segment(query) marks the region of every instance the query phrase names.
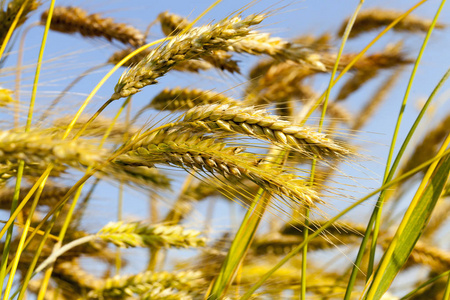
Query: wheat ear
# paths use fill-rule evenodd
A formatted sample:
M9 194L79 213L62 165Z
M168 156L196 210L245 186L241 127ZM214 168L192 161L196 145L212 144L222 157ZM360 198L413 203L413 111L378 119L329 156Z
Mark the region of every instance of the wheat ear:
M264 19L264 15L253 15L243 19L236 17L224 20L216 24L199 27L191 29L185 34L177 36L164 45L151 51L144 59L124 73L120 78L111 99L117 99L137 93L145 86L156 83L158 78L165 74L180 62L195 58L211 51L225 49L230 45L229 40L249 34L251 26L258 24Z
M79 33L83 36L88 37L103 37L109 41L116 40L122 43L131 45L136 47L144 44L145 40L145 36L139 30L124 23L117 23L111 18L104 18L97 14L92 14L88 15L86 11L78 7L63 7L55 7L50 25L50 29L65 33ZM41 14L41 23L45 25L48 15L48 10Z
M2 44L7 33L20 9L21 9L22 5L25 5L24 9L17 23L17 27L23 24L29 17L29 13L35 10L40 6L40 2L35 0L11 0L7 5L6 10L0 10L0 44ZM2 1L2 5L4 4Z
M221 143L212 138L184 131L176 127L170 129L157 131L136 143L131 151L119 156L115 161L116 164L135 166L152 166L156 163L165 163L197 171L203 171L213 174L219 174L231 181L235 181L247 178L265 188L292 199L305 205L314 206L314 202L320 201L315 192L302 180L292 174L281 174L276 167L268 164L262 164L256 155L249 153L241 153L244 149L240 147L226 147L226 143Z
M373 9L362 11L359 13L350 33L349 37L353 38L363 33L388 25L402 14L404 12L398 11L388 10L380 8L373 8ZM431 20L427 20L410 14L393 27L393 30L407 32L426 32L429 28L431 24ZM339 30L337 34L341 37L349 20L345 20ZM442 29L446 26L438 22L434 27L438 29Z
M128 223L118 222L111 222L101 229L96 236L101 239L112 243L120 247L174 247L178 248L195 247L199 247L205 245L205 238L198 237L201 233L195 230L185 230L183 227L179 226L152 225L139 222Z
M278 116L270 115L263 109L258 110L253 107L245 107L225 105L206 105L196 107L188 111L184 117L184 122L191 122L197 126L213 131L214 130L243 134L270 141L282 146L287 146L293 149L300 151L306 155L315 155L322 157L325 155L338 156L350 154L350 151L337 144L325 134L314 131L310 128L295 125L289 121L281 120Z
M178 110L186 110L200 105L217 103L224 104L229 104L230 106L239 105L240 102L224 95L216 92L197 89L181 88L177 87L172 89L167 88L162 91L156 96L152 100L148 107L160 110L169 110L173 111Z
M176 273L147 271L139 274L128 276L115 276L104 281L101 286L89 293L88 297L93 299L113 297L114 298L119 297L124 298L139 295L143 298L147 294L152 292L158 286L164 289L171 289L171 292L180 291L189 292L197 289L204 284L201 272L195 272L189 271Z

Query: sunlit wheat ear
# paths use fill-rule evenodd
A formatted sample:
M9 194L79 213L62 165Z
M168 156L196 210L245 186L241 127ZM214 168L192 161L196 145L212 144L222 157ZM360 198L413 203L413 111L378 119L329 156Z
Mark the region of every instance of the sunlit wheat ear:
M203 54L207 54L214 50L218 50L227 49L230 45L230 40L245 36L249 34L251 26L258 24L264 19L264 15L253 15L243 19L236 17L230 19L226 19L216 24L193 28L183 35L179 35L160 47L153 50L142 60L123 74L115 88L115 92L111 98L116 99L129 96L138 92L145 86L157 83L157 78L164 75L180 62L195 58Z
M316 155L320 157L327 156L339 156L351 154L349 150L337 144L325 134L317 132L307 127L298 126L288 121L282 120L277 116L268 114L265 110L259 109L252 107L244 107L224 105L206 105L193 108L186 113L184 117L184 122L191 122L197 126L212 131L222 131L242 134L269 141L281 146L286 146L301 152L307 155Z
M155 288L169 289L171 293L174 293L183 291L188 298L188 292L190 292L198 290L204 286L203 274L200 272L195 272L191 271L174 273L164 272L156 272L148 271L139 274L128 276L117 276L107 279L97 288L88 294L89 299L102 299L111 297L114 298L121 297L119 298L131 297L139 295L145 298L145 295L152 292ZM170 294L166 294L167 298L147 298L150 299L186 299L184 298L175 298ZM161 297L161 292L154 295L160 294Z
M178 110L187 110L199 105L218 103L223 104L228 104L231 106L240 104L240 102L224 95L216 92L198 89L181 88L177 87L172 89L167 88L162 91L156 96L152 100L148 107L160 110L169 110L173 111Z
M58 135L50 131L40 130L33 130L29 132L0 131L0 152L2 155L0 158L0 164L7 164L7 162L12 162L20 160L24 160L26 164L35 165L47 165L48 163L67 164L74 166L85 165L85 166L94 165L104 160L107 153L106 150L99 150L93 143L92 138L88 141L79 140L75 142L71 141L62 141Z
M158 248L162 247L166 248L173 247L177 248L200 247L205 244L205 238L199 237L201 232L194 230L187 230L180 226L152 225L140 222L127 223L119 222L111 222L105 226L98 232L96 236L101 239L112 243L120 247L151 247Z
M239 73L240 71L237 61L231 59L232 55L222 50L213 50L207 55L201 57L205 62L223 71L228 71L231 73ZM161 24L161 28L163 32L166 36L177 35L189 25L189 21L185 18L172 13L164 12L158 15L158 19Z
M375 8L363 11L359 13L350 33L350 38L353 38L363 33L383 27L388 25L402 14L405 12L401 11L388 10L380 8ZM431 20L424 19L410 14L403 19L396 25L392 29L396 31L409 32L426 32L431 24ZM345 20L340 28L338 32L338 36L342 36L349 20ZM438 22L434 28L443 29L444 25Z
M17 24L17 27L23 24L28 18L30 13L38 8L41 2L36 0L13 0L8 2L6 6L6 10L0 10L0 44L2 44L7 33L23 4L26 5L21 15ZM2 1L2 7L5 1Z
M218 142L214 139L182 131L179 127L168 130L161 130L156 132L135 144L132 150L116 158L115 163L120 165L138 165L152 166L157 163L165 163L196 171L202 171L212 174L220 174L230 181L238 181L244 178L250 179L262 187L293 200L303 205L312 206L321 201L313 190L302 180L292 174L281 174L276 166L259 162L259 157L251 153L242 153L243 147L226 147L225 143Z
M145 44L144 35L139 30L124 23L117 23L111 18L104 18L97 14L88 15L86 11L78 7L55 7L52 18L50 28L52 30L64 33L79 33L85 37L103 37L109 41L116 40L122 43L131 45L136 47ZM48 16L48 10L41 14L41 23L45 24Z

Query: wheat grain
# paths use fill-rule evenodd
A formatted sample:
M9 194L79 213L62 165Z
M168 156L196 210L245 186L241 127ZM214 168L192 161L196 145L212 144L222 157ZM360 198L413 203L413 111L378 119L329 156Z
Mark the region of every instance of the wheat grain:
M86 11L78 7L64 7L60 6L54 8L54 10L50 26L50 29L56 31L66 33L79 33L85 37L103 37L109 41L116 40L122 43L131 45L135 47L143 45L145 41L145 37L139 30L124 23L117 23L111 18L104 18L97 14L92 14L88 15ZM48 11L44 11L41 16L41 23L45 24L48 16Z

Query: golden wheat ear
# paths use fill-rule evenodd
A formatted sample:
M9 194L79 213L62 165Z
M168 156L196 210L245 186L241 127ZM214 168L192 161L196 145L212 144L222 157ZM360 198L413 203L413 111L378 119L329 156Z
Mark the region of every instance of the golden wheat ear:
M145 42L143 33L137 29L124 23L117 23L111 18L104 18L97 14L89 14L84 10L78 7L63 7L59 6L54 8L54 10L50 26L50 29L56 31L69 34L78 33L85 37L102 37L110 41L115 40L136 47L143 45ZM41 16L41 23L44 25L48 17L48 11L44 11Z
M41 2L36 0L11 0L7 5L5 10L0 10L0 45L2 44L5 38L7 33L19 11L24 4L25 6L16 26L22 25L28 18L30 13L35 10L40 6ZM2 4L6 1L2 1Z
M354 38L362 34L388 25L402 14L403 12L399 11L389 10L381 8L374 8L360 12L353 26L349 36L350 38ZM429 28L431 24L431 20L424 19L413 15L408 15L392 28L393 30L403 32L409 32L413 33L418 32L426 32ZM337 34L338 36L342 36L349 19L346 19L342 24ZM440 29L446 28L443 24L437 22L435 28Z

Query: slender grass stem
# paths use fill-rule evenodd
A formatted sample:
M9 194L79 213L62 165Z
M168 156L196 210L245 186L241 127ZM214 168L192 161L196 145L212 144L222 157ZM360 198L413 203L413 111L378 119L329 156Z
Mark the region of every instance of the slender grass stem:
M303 241L303 242L292 250L269 271L265 274L242 296L241 300L249 299L252 295L271 275L299 252L303 249L303 247L313 239L321 234L325 230L332 225L339 219L355 208L375 195L384 190L397 184L403 180L415 174L421 170L425 168L434 163L446 155L450 154L450 149L449 149L438 155L415 168L392 180L370 193L365 196L343 210L338 214L334 217L329 220L322 226L315 231L310 235L309 234L308 240Z
M413 11L426 2L428 0L421 0L403 14L398 17L393 21L381 32L362 50L352 59L348 65L344 68L333 82L331 87L335 85L351 68L375 43L391 29L402 20L406 17ZM325 97L326 93L323 93L316 101L304 118L301 124L304 124L314 111L320 106L323 101Z
M389 175L392 159L394 152L397 138L406 105L412 86L416 73L427 44L435 26L438 18L445 2L445 0L443 0L431 24L420 50L416 60L406 89L397 120L394 131L386 164L386 167L383 181L385 181ZM369 263L367 277L370 277L373 271L378 235L381 224L381 213L383 208L385 193L381 193L374 210L376 220L373 232L372 243L370 249ZM399 157L401 160L402 154Z

